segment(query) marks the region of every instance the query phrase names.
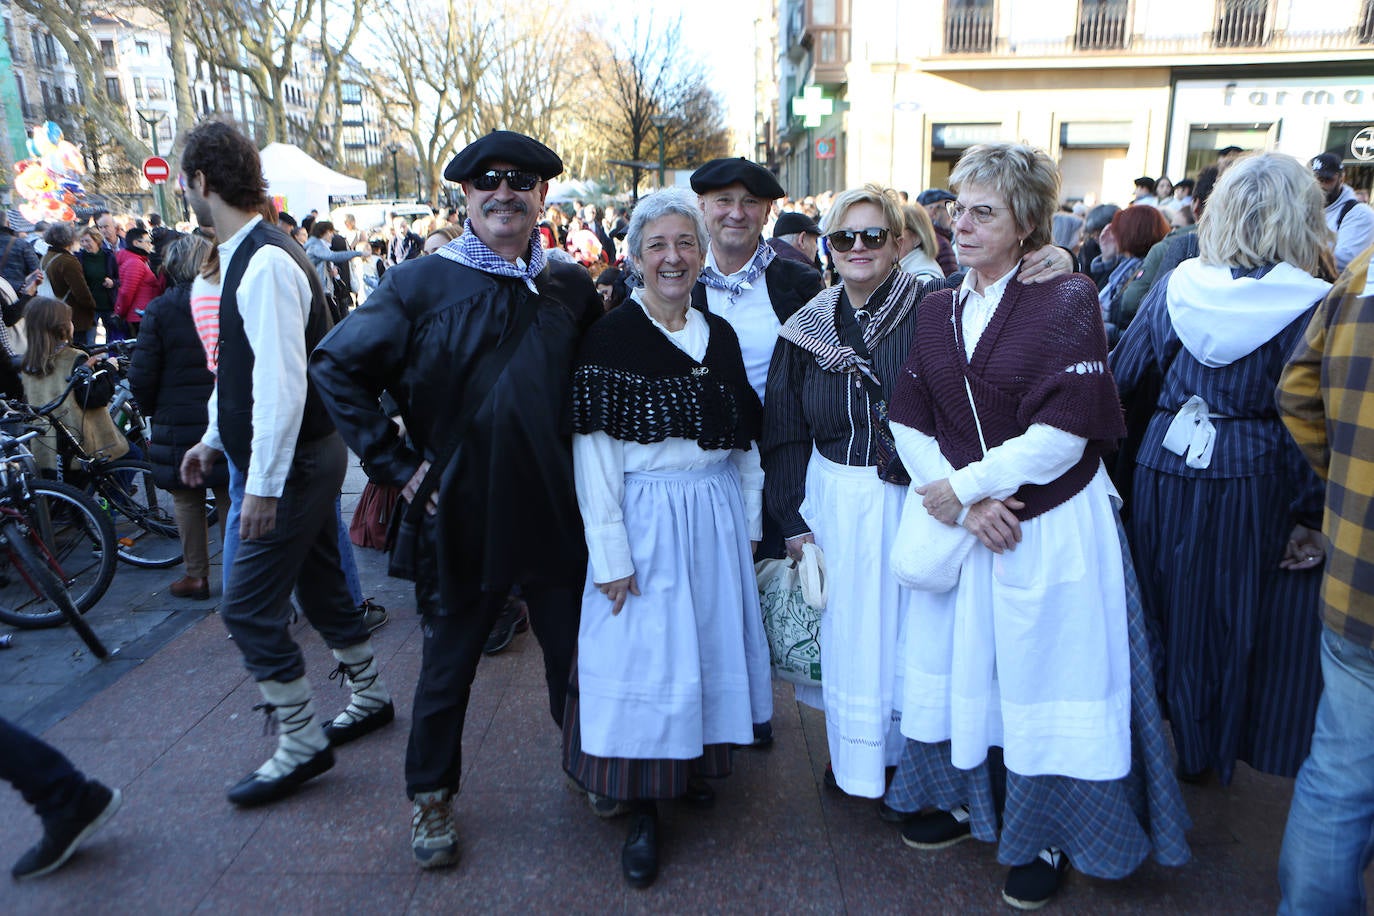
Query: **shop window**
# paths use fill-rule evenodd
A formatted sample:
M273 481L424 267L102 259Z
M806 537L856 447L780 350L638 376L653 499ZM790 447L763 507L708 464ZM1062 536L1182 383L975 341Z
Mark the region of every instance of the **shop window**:
M1274 144L1276 124L1252 123L1248 124L1195 124L1190 126L1185 170L1187 177L1196 177L1202 169L1215 163L1217 150L1230 146L1236 146L1246 151L1271 149Z

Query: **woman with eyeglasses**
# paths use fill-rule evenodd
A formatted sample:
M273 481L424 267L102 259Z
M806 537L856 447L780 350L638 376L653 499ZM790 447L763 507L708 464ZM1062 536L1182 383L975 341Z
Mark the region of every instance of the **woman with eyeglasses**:
M919 812L902 826L903 842L920 850L938 850L971 837L998 844L998 861L1010 868L1002 897L1017 908L1037 908L1055 893L1069 861L1087 875L1124 878L1152 852L1162 864L1182 864L1188 857L1185 814L1171 767L1154 693L1144 627L1129 560L1102 457L1125 432L1094 283L1078 273L1035 287L1022 282L1027 254L1048 240L1059 191L1059 169L1042 150L1000 142L967 150L950 177L958 198L950 203L958 257L969 270L960 287L926 297L915 319L914 340L896 383L891 412L895 442L915 484L912 494L937 525L959 526L946 551L958 579L942 592L934 583L913 602L905 651L902 733L909 738L886 801L895 811Z
M820 629L822 687L797 687L798 699L825 711L833 784L850 795L879 799L886 787L886 767L896 764L903 742L899 729L901 630L912 596L890 575L888 557L907 489L907 480L884 458L895 455L882 415L915 331L914 319L923 293L946 286L943 279L927 285L899 268L899 242L905 222L896 192L870 184L838 194L821 225L842 282L821 292L783 324L767 377L763 447L769 509L781 522L789 556L798 560L804 542L815 542L826 557L829 598ZM1035 271L1051 277L1072 269L1068 253L1049 247L1035 255Z

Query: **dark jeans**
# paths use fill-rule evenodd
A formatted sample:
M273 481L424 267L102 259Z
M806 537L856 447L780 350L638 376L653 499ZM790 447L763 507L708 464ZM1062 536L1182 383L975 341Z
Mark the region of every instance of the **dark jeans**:
M346 472L347 451L337 432L316 441L297 444L288 479L277 505L276 528L267 538L241 541L225 578L224 600L219 612L255 680L293 681L305 674L304 657L289 633L290 600L293 590L302 612L330 648L343 648L364 642L369 636L363 617L350 596L341 564L335 503Z
M40 817L46 818L59 811L77 799L86 783L86 779L65 756L42 740L0 717L0 777L12 784Z
M476 592L460 606L441 615L437 579L429 572L436 568L432 542L422 536L419 557L420 578L416 585L417 606L422 616L422 664L414 698L411 729L406 758L407 796L446 788L457 792L460 777L462 732L472 684L483 648L510 589ZM570 672L576 644L581 602L581 588L522 586L522 595L528 606L531 626L543 650L552 719L561 728Z

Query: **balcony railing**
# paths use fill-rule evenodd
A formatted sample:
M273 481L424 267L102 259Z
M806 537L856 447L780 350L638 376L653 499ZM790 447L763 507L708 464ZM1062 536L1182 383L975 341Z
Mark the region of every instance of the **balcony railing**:
M954 25L947 26L944 47L938 47L938 38L923 49L916 43L908 43L911 54L936 59L942 56L986 55L1004 58L1072 57L1077 56L1119 58L1123 55L1166 57L1209 54L1219 49L1233 48L1243 52L1246 48L1260 47L1270 52L1306 53L1319 52L1366 51L1374 41L1374 13L1347 28L1306 31L1293 30L1261 32L1258 42L1242 43L1234 30L1171 35L1131 35L1127 29L1122 45L1089 47L1080 43L1079 32L1058 38L1029 40L989 37L980 47L970 39L957 43L950 40Z
M1081 0L1075 48L1079 50L1117 50L1126 48L1128 4L1127 0Z
M837 85L847 82L847 67L850 57L850 30L848 26L807 26L807 36L812 56L812 82L823 85Z
M993 51L994 23L994 10L990 7L972 7L958 8L951 5L947 14L945 42L945 53L952 54L985 53Z
M1224 0L1214 37L1214 44L1218 47L1260 47L1266 44L1266 24L1269 0Z

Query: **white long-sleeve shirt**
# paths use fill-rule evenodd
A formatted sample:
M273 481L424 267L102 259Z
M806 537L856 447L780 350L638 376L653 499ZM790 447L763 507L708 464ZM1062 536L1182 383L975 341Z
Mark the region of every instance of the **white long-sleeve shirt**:
M305 330L312 298L308 277L286 251L274 246L265 246L253 253L236 291L237 306L254 359L253 372L252 453L245 483L246 494L268 497L281 496L294 455L296 441L304 412L307 388ZM262 218L256 216L218 248L221 266L226 271L236 249ZM201 442L223 453L224 448L217 425L217 384L209 403L209 424Z
M695 440L674 437L651 445L618 440L601 431L573 436L575 486L584 524L593 582L605 584L635 574L623 512L625 474L634 472L701 469L728 459L734 463L740 475L745 512L751 541L761 539L763 474L758 448L731 451L724 458L721 450L703 450ZM709 327L702 313L688 308L686 327L674 333L649 316L657 328L697 362L704 357L709 340ZM632 299L623 308L643 307Z

